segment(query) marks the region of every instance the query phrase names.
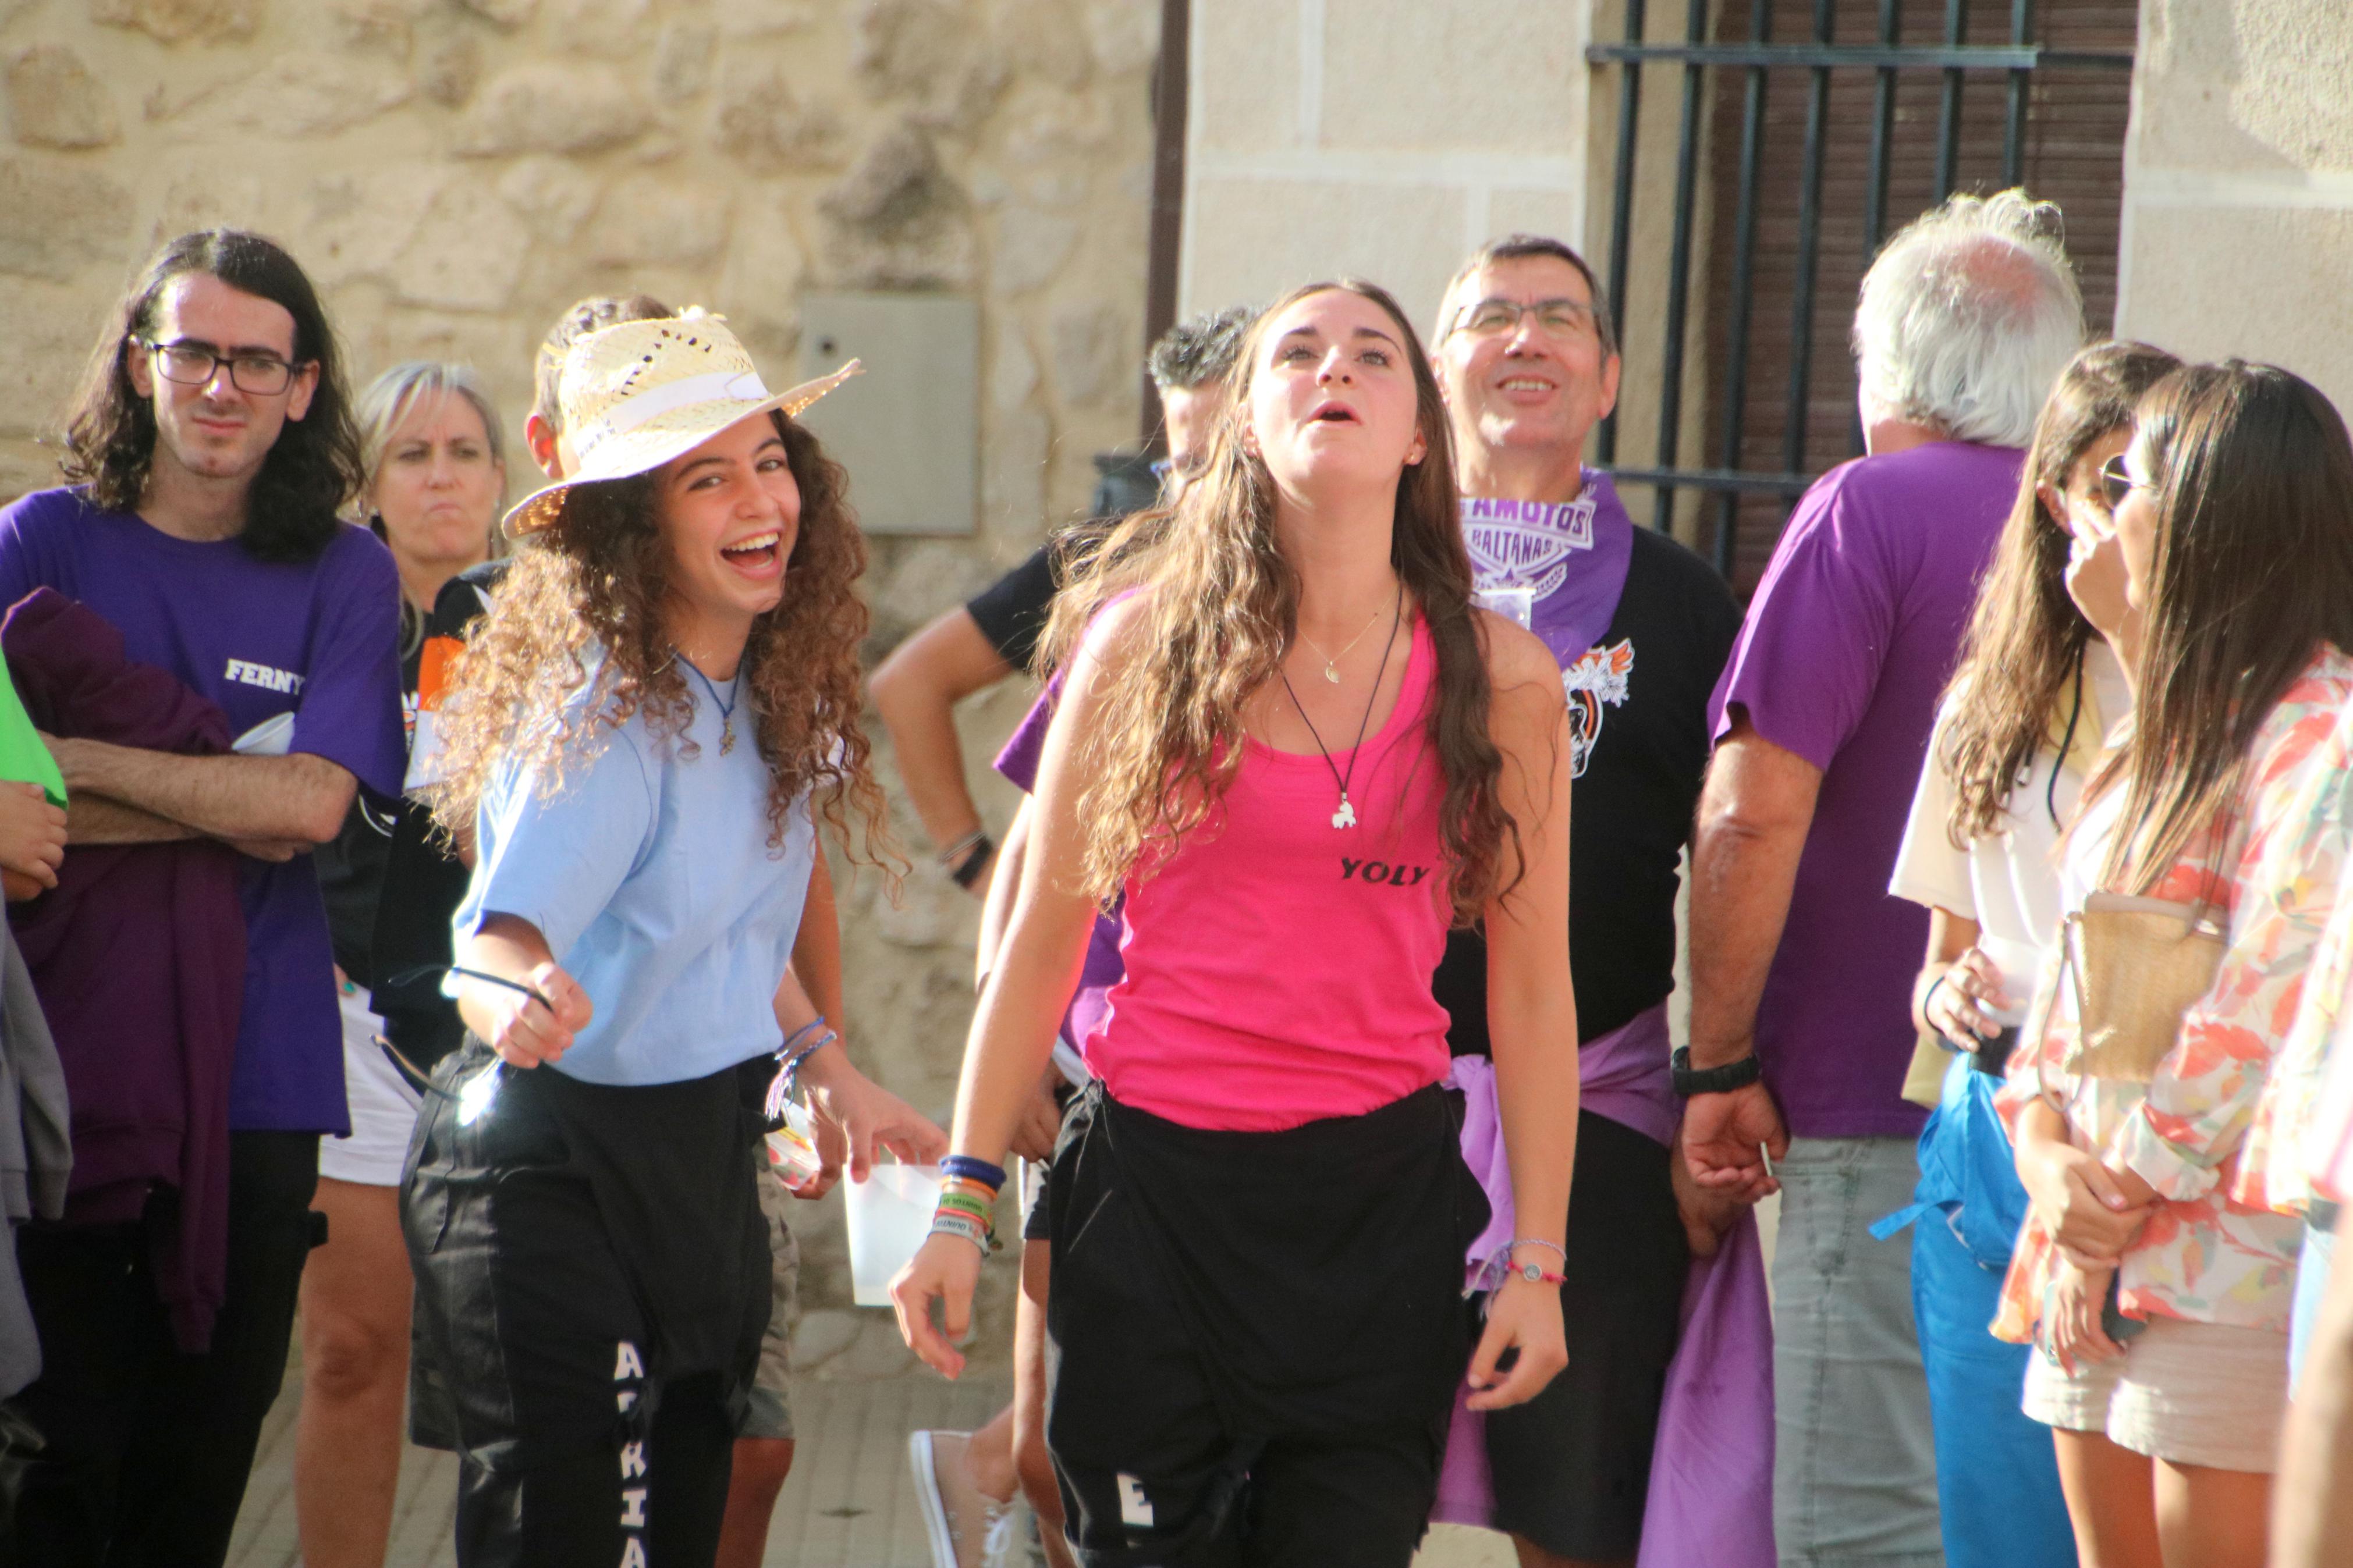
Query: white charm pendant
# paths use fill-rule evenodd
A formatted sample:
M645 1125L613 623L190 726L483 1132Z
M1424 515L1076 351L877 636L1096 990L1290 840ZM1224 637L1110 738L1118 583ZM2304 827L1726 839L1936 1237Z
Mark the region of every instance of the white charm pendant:
M1337 808L1331 818L1332 826L1336 829L1344 829L1355 826L1357 819L1352 804L1344 794Z
M1341 679L1334 663L1328 660L1323 676L1329 683L1337 685Z

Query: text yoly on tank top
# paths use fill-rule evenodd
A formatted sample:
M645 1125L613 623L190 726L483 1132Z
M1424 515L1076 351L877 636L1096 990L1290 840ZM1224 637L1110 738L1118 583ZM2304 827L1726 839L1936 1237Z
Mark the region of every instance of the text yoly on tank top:
M1123 981L1110 993L1108 1016L1086 1041L1087 1062L1115 1100L1191 1128L1265 1132L1376 1110L1442 1079L1448 1070L1447 1018L1430 985L1451 920L1438 826L1444 781L1424 730L1434 685L1435 651L1426 623L1416 617L1404 680L1391 715L1362 746L1349 787L1356 825L1334 827L1338 788L1323 754L1279 752L1253 740L1224 798L1151 877L1126 883ZM1350 754L1332 758L1346 774Z

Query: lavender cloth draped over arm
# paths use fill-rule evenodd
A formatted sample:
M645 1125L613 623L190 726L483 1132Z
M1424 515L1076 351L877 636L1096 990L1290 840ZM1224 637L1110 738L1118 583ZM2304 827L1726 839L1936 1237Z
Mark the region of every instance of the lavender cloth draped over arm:
M1744 1211L1713 1258L1693 1258L1683 1301L1681 1339L1668 1372L1652 1463L1638 1568L1774 1568L1772 1341L1762 1250L1754 1211ZM1680 1114L1670 1085L1664 1004L1579 1047L1582 1106L1669 1144ZM1491 1064L1484 1057L1455 1058L1448 1083L1466 1096L1461 1153L1491 1202L1491 1222L1466 1257L1466 1277L1514 1237L1514 1213ZM1464 1406L1467 1389L1459 1391L1432 1520L1492 1527L1493 1500L1481 1415ZM1569 1355L1578 1354L1572 1325Z

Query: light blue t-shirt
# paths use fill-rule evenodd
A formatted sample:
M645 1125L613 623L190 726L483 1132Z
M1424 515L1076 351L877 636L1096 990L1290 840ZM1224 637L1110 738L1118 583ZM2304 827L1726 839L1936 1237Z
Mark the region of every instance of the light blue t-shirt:
M781 850L767 847L768 770L753 742L753 714L741 703L741 678L722 694L734 708L735 746L723 755L721 717L700 689L683 737L657 742L638 714L617 731L602 731L603 749L586 764L567 758L560 791L549 797L538 788L538 775L501 769L477 811L477 868L452 925L461 945L491 912L527 920L594 1003L593 1020L555 1066L585 1082L638 1085L692 1080L775 1049L780 1041L772 1003L792 952L813 871L814 833L804 801L794 808ZM685 739L698 743L699 754L683 755Z

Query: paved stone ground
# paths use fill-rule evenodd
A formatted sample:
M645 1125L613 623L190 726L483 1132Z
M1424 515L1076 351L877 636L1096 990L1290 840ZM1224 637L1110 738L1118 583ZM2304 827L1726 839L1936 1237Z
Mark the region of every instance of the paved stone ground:
M795 1389L794 1405L800 1436L798 1460L779 1501L765 1562L771 1568L932 1568L906 1458L907 1433L920 1427L969 1428L980 1425L1005 1401L1008 1387L999 1381L951 1385L936 1379L910 1376L874 1382L807 1383ZM270 1416L228 1560L229 1568L295 1568L300 1563L292 1489L293 1415L300 1397L300 1372L292 1373ZM386 1568L454 1568L451 1538L457 1466L448 1454L406 1448Z
M906 1434L919 1427L971 1428L987 1420L1007 1395L999 1381L951 1386L934 1379L910 1376L873 1382L807 1383L795 1390L796 1416L802 1431L798 1461L779 1501L765 1560L767 1568L931 1568L906 1458ZM291 1479L293 1420L301 1384L296 1369L271 1414L228 1560L229 1568L299 1568ZM457 1463L447 1454L412 1447L406 1450L386 1568L456 1568L450 1544ZM1510 1568L1514 1559L1504 1539L1480 1531L1440 1527L1417 1568Z

